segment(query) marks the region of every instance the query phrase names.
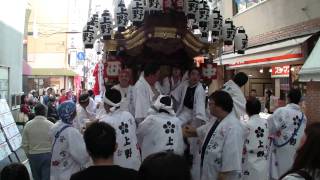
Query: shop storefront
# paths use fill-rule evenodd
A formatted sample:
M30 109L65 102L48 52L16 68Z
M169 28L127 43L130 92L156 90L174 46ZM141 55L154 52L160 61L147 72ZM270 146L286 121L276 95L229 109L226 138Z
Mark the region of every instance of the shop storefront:
M32 90L39 90L39 94L41 95L45 92L42 90L48 87L52 87L56 92L57 93L59 93L59 90L63 88L66 89L70 89L74 90L75 88L79 86L78 78L76 73L71 70L57 69L32 69L32 72L30 76L27 76L27 88L28 92Z
M299 87L305 94L306 88L306 84L298 81L298 74L306 58L306 51L307 41L312 35L307 35L309 36L300 37L284 41L248 49L245 55L227 54L222 56L222 64L226 66L226 71L241 72L245 72L249 77L249 81L243 89L245 95L248 97L251 91L255 91L260 100L264 102L266 98L266 92L271 91L276 107L284 106L287 101L287 94L290 89L294 87Z

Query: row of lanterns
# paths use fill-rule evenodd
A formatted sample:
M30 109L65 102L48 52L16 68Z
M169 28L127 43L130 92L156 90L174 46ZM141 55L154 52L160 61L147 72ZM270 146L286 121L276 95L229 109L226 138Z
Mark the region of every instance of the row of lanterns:
M111 14L109 10L104 10L99 20L98 14L94 14L90 20L87 23L83 31L83 40L86 48L93 48L93 45L98 36L102 36L104 40L110 40L113 33L114 28L118 28L117 32L123 32L128 25L129 19L133 24L133 26L142 26L145 14L145 11L149 11L150 13L165 12L165 4L171 3L175 4L174 7L180 11L183 7L183 3L185 6L185 12L188 22L188 27L190 31L197 29L201 31L200 40L207 43L223 40L225 45L230 45L234 44L235 53L243 54L248 45L248 38L243 27L235 27L231 19L225 19L225 21L217 8L211 10L209 5L208 0L185 0L185 3L181 0L131 0L128 10L126 7L124 0L117 0L114 13L114 24L113 22Z

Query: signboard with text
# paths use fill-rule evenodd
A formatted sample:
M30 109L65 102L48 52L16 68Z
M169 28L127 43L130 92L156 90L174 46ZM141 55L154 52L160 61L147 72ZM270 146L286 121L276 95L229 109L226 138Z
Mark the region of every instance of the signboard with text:
M290 75L290 65L285 65L281 66L273 66L272 68L272 72L271 77L274 78L280 78L289 77Z

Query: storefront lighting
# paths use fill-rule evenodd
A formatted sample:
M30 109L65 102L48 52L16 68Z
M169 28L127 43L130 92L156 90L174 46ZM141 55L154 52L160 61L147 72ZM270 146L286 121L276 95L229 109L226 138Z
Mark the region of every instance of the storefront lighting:
M270 67L269 72L270 73L272 73L272 69Z
M293 71L296 69L293 67L292 66L290 70Z
M254 76L250 74L247 76L252 77Z
M264 71L265 70L261 69L258 71L262 74Z

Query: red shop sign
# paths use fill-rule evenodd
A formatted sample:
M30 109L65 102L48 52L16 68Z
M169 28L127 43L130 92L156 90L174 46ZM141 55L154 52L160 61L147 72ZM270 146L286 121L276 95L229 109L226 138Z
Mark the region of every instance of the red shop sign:
M272 73L271 77L274 78L278 78L289 77L290 73L290 65L285 65L281 66L276 66L272 67Z

